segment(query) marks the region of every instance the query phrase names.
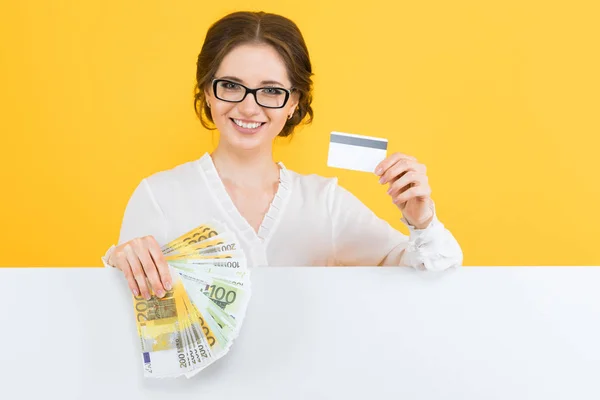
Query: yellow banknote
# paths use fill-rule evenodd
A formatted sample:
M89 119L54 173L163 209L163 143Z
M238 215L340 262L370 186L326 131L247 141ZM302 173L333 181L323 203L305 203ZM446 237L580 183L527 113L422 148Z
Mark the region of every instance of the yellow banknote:
M185 331L188 325L185 301L187 294L181 280L175 277L172 289L167 292L163 298L159 298L154 295L148 300L140 296L134 296L134 309L139 339L141 346L144 371L145 376L175 376L186 372L191 369L189 351L186 346L187 342Z
M199 242L218 235L225 230L225 226L221 223L217 221L214 221L209 223L203 224L197 227L164 245L161 249L163 254L167 254L185 246L189 246Z

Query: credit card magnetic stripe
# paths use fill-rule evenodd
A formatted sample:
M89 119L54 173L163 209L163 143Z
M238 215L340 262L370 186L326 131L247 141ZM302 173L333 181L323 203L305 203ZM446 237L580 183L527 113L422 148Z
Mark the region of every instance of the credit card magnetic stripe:
M330 142L350 145L362 147L367 147L371 148L387 150L388 142L384 139L374 139L362 137L346 135L342 135L337 133L331 133Z

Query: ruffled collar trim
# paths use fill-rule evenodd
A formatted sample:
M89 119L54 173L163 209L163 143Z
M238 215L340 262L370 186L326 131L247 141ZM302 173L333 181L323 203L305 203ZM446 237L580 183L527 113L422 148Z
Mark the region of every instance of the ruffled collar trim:
M289 198L291 190L290 177L290 173L282 162L276 163L280 166L279 175L279 183L278 188L267 212L264 217L257 233L240 213L229 195L220 177L209 153L207 152L198 160L198 164L205 176L211 192L214 196L215 201L221 205L225 212L230 218L240 236L249 243L258 240L265 243L269 238L278 223L280 215Z

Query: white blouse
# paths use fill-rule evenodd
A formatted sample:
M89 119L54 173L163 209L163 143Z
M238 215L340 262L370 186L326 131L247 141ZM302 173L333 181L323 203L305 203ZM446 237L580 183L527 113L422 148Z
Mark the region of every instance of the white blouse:
M118 244L123 243L137 237L152 235L163 245L202 224L214 220L224 223L237 237L248 261L249 267L264 266L406 266L422 270L441 270L461 266L463 259L462 248L435 215L429 227L417 230L401 217L401 221L410 229L408 237L377 216L355 196L337 184L337 178L326 178L314 174L304 175L289 170L280 162L280 176L278 189L257 233L239 212L227 192L209 154L205 153L201 158L156 173L143 179L134 191L125 209ZM101 260L108 267L106 260L116 246L112 245Z

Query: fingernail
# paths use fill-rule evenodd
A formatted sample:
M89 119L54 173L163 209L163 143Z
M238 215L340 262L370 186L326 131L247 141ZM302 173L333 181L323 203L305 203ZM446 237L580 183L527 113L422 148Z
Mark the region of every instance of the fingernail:
M150 300L151 296L147 293L144 293L144 299L146 300Z
M387 194L390 194L392 190L392 188L390 188L387 190Z
M136 289L134 289L133 292L135 296L139 296L139 291Z
M172 288L171 282L165 282L165 287L167 290L171 290Z
M156 293L159 298L162 298L164 295L165 294L163 290L158 290L157 293Z
M382 171L382 168L380 167L376 169L375 172L377 175L381 175Z
M379 181L382 185L384 182L384 177L381 177Z

